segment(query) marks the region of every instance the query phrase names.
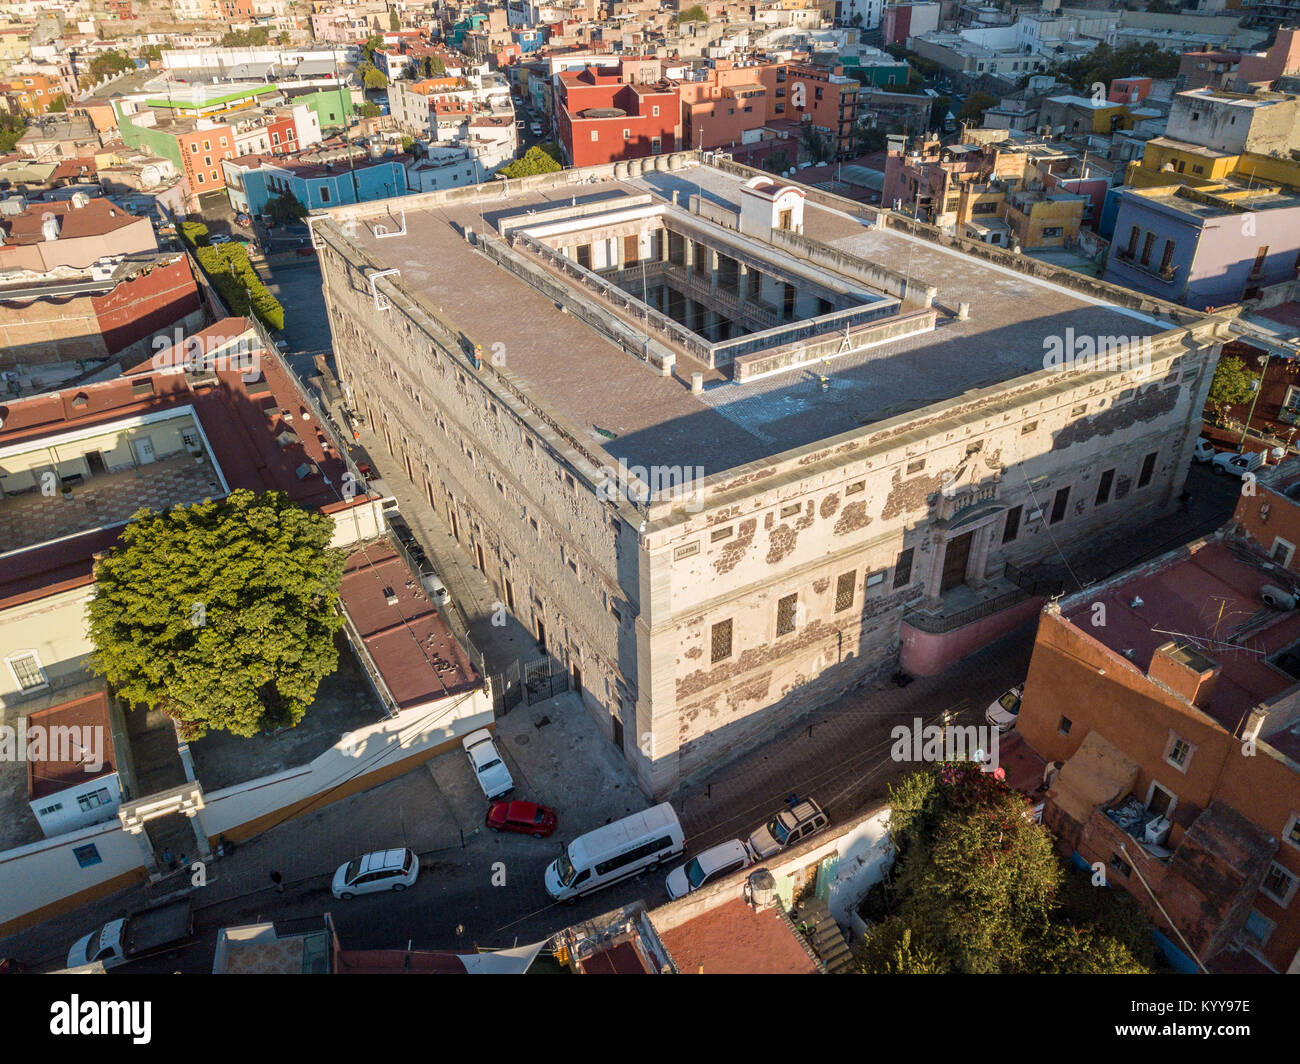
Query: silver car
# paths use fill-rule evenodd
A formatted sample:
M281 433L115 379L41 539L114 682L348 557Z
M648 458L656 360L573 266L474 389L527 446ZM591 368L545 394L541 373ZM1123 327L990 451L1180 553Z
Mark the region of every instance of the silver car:
M795 802L749 836L746 846L756 861L761 861L787 848L798 844L828 826L830 820L817 803L809 798Z

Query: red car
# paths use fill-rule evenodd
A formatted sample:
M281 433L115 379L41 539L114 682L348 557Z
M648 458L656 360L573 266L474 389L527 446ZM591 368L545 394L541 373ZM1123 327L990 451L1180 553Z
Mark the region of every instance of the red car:
M490 806L485 822L487 827L496 832L506 831L529 834L536 838L550 836L556 829L558 822L556 814L547 807L524 801L497 801Z

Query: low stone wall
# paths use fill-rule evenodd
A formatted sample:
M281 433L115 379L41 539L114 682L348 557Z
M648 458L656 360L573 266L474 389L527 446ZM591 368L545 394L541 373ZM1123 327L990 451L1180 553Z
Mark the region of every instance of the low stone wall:
M795 252L802 258L846 276L854 278L874 289L886 292L898 298L928 307L932 305L937 293L937 287L919 279L913 278L842 250L793 232L774 229L771 234L773 244Z
M736 357L733 362L733 379L737 382L745 382L770 373L822 362L857 353L866 348L883 344L909 336L934 331L937 314L932 308L893 316L883 321L869 323L850 332L851 346L845 350L845 336L838 333L810 342L795 342L774 350L761 351ZM888 357L889 352L881 351L879 357Z

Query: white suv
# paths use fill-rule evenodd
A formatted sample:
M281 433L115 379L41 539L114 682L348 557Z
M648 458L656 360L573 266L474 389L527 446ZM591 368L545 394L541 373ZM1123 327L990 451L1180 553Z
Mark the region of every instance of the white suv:
M339 867L334 876L331 887L333 896L337 899L348 900L356 895L388 891L400 891L416 882L419 872L419 860L410 849L394 849L366 854Z
M749 852L740 840L732 840L702 852L685 864L675 869L667 876L666 887L670 898L676 900L714 880L749 866L752 862Z
M465 736L462 744L469 758L480 786L488 800L500 798L514 789L513 779L495 746L490 732L486 729L480 729Z

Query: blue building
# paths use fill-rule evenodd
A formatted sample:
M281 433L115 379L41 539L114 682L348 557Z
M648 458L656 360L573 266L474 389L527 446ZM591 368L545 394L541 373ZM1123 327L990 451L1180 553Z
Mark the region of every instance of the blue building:
M251 214L263 214L269 201L288 191L309 210L399 196L408 193L405 164L410 158L404 155L372 159L363 154L349 163L346 158L327 160L262 156L247 156L225 161L223 165L228 196L234 209Z
M513 40L520 46L522 53L526 55L539 49L543 42L543 32L539 29L524 29L512 31Z
M1300 197L1273 187L1249 188L1221 185L1200 188L1177 186L1121 190L1104 280L1200 310L1227 305L1256 296L1260 288L1294 279L1300 262Z

